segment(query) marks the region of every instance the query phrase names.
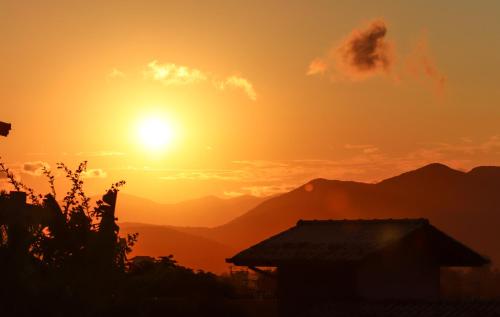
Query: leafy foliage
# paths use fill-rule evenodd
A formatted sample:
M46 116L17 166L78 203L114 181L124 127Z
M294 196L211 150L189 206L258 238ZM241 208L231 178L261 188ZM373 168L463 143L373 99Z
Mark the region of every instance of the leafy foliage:
M51 193L44 196L40 195L19 180L16 176L4 163L0 162L0 171L13 187L15 191L10 194L3 192L0 197L0 274L8 287L2 289L1 298L10 298L10 304L21 298L36 298L40 291L68 300L77 296L92 302L101 295L107 297L102 292L111 292L111 287L117 279L121 278L125 272L126 254L130 252L137 239L137 233L123 238L119 237L119 228L116 223L115 212L116 195L125 182L121 181L113 184L103 197L92 206L84 190L84 178L87 168L87 162L82 162L74 171L61 162L57 166L71 185L60 203L56 200L55 176L44 166L43 173L47 178ZM27 196L29 204L26 204L22 198Z
M0 290L0 303L3 315L76 316L153 316L166 313L170 316L242 316L240 309L230 301L236 295L235 289L230 282L211 273L196 271L178 265L172 256L151 258L144 262L128 261L127 256L138 239L138 234L130 234L123 238L119 236L119 230L114 213L114 209L118 192L125 182L121 181L114 183L94 206L84 190L84 178L87 168L87 162L81 162L74 171L62 163L57 164L57 168L70 184L64 196L58 201L56 197L55 175L45 167L41 170L49 183L50 193L44 196L36 194L33 190L21 182L7 166L0 162L0 173L4 174L15 190L9 194L5 192L0 192L0 279L2 283ZM29 199L29 205L24 202L25 198Z
M151 258L140 261L133 259L129 264L127 278L123 280L116 297L116 304L111 308L112 315L118 315L127 314L141 316L156 316L166 312L171 316L214 316L223 317L244 316L240 308L230 301L237 296L233 286L225 280L211 273L200 271L195 271L177 264L172 255L155 259Z

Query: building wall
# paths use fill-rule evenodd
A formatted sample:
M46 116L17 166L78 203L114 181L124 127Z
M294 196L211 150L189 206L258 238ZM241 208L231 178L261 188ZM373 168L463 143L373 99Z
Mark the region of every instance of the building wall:
M423 261L416 259L413 261L387 261L383 259L367 262L360 265L356 275L356 288L361 299L376 300L438 300L440 296L440 267L428 261Z
M355 271L353 266L349 265L333 265L329 266L311 265L305 265L303 266L292 266L280 267L278 270L278 295L281 295L293 298L336 298L351 299L356 296L355 281Z
M440 268L426 250L415 248L390 250L386 253L378 254L361 262L330 265L307 264L292 266L283 266L278 268L278 286L277 291L279 306L280 316L302 316L312 308L324 305L325 303L339 301L344 302L364 300L372 301L381 300L438 300L440 296Z
M412 300L436 301L440 299L440 270L438 258L433 249L426 232L422 231L411 235L385 249L366 257L362 261L340 264L320 265L313 261L293 266L282 266L278 268L278 298L281 316L304 316L303 312L308 311L313 307L317 307L333 301L343 301Z
M301 266L282 266L278 268L278 280L277 287L278 307L280 312L280 316L304 316L304 312L308 311L313 307L324 302L327 302L333 299L344 300L352 300L356 298L355 279L355 272L353 266L347 265L335 265L325 266L308 264Z
M357 289L361 298L373 300L383 300L387 299L398 300L438 300L440 297L440 270L439 263L433 250L432 241L425 230L418 230L403 239L397 243L364 259L359 265L357 269L356 280Z

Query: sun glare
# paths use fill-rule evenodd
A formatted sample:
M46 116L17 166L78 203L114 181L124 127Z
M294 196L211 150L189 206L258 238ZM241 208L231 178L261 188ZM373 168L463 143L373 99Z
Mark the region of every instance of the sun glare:
M149 150L154 151L160 151L164 150L171 144L174 137L174 132L171 124L166 120L162 118L158 117L149 117L142 120L139 124L138 130L138 134L139 140L142 145Z

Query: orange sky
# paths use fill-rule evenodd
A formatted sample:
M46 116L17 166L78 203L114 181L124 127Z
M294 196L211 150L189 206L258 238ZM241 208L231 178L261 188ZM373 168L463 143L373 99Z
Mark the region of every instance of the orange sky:
M88 183L90 192L99 192L109 183L121 179L128 181L124 191L166 203L206 195L231 196L245 194L265 195L286 190L316 177L374 181L436 160L464 170L477 165L500 165L500 92L497 79L500 68L500 3L496 1L465 2L433 1L223 1L0 1L0 120L13 123L13 131L9 137L0 139L0 156L27 182L43 191L47 190L37 168L43 163L53 167L58 160L73 165L88 159L91 170ZM138 138L138 121L155 116L163 118L171 124L172 142L160 151L151 151ZM368 61L362 60L353 47L370 52L370 47L356 45L375 30L379 40Z

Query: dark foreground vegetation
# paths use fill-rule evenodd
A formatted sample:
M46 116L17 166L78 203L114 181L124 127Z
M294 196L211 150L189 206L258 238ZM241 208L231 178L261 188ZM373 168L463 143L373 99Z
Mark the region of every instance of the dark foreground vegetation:
M83 180L86 170L85 161L74 171L63 164L57 165L69 182L69 190L62 199L56 196L54 175L48 170L43 170L52 192L44 196L38 195L15 176L4 164L0 163L0 172L13 186L14 192L0 192L0 306L2 316L148 316L166 315L171 316L243 316L242 312L233 302L239 292L231 279L200 271L196 272L177 264L171 256L154 259L128 261L127 256L138 237L135 233L121 238L115 216L115 205L118 192L124 182L115 183L93 207L83 188Z
M146 257L127 258L138 238L138 234L121 235L115 216L115 208L118 191L124 182L114 183L94 205L83 190L86 165L84 161L75 171L62 164L57 166L66 177L69 189L63 197L58 197L55 188L55 177L49 170L44 169L51 192L45 196L39 195L18 180L4 164L0 163L0 174L14 187L12 193L0 192L0 316L219 316L276 316L276 302L272 272L251 277L245 270L220 277L209 272L195 271L177 264L172 256L156 258ZM500 298L500 272L488 268L477 270L449 270L442 272L442 288L444 299L457 300Z

